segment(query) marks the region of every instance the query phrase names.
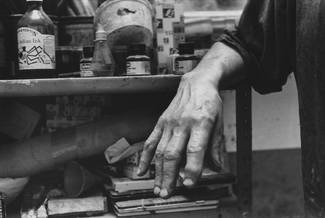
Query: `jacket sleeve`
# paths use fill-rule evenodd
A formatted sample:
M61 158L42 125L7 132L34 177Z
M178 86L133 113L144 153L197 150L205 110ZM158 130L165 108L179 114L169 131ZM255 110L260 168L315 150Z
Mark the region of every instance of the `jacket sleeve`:
M232 47L238 51L244 60L247 72L251 75L251 83L254 89L261 94L265 94L282 90L282 86L286 83L288 75L295 71L295 24L295 0L248 0L238 24L235 28L227 30L218 40Z

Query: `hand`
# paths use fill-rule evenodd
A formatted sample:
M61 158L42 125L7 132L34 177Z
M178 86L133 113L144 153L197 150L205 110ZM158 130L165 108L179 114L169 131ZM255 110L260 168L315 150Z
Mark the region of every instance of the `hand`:
M223 131L223 124L222 101L219 94L217 86L207 77L203 76L202 72L193 72L183 75L176 95L168 107L160 117L153 131L145 143L138 171L139 176L144 175L147 171L154 156L156 157L155 169L156 169L154 193L164 198L170 197L175 189L180 167L181 159L186 157L185 176L184 185L188 187L193 187L198 181L201 175L205 158L207 159L211 169L217 171L221 170L219 155Z

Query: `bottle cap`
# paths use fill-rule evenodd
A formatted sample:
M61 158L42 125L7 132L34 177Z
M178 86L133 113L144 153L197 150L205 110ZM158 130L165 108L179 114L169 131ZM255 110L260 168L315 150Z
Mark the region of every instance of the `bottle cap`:
M179 50L179 54L181 55L186 54L194 54L194 48L195 46L193 42L183 42L185 43L180 43L178 46Z
M146 45L144 44L137 43L133 43L129 45L129 53L132 55L137 55L135 54L141 55L145 55L146 49Z
M96 38L96 40L107 40L107 34L103 27L99 22L97 25Z
M83 51L84 57L92 57L93 56L94 48L93 46L85 46L84 48L83 46Z

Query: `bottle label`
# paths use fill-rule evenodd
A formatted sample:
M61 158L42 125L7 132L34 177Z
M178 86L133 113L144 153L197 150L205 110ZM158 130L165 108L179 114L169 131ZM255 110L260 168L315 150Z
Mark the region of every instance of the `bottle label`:
M5 40L4 38L0 38L0 67L6 67L6 55L5 44Z
M81 63L80 66L80 71L81 71L80 73L81 77L90 77L94 76L94 75L91 69L91 63Z
M149 61L130 61L126 62L126 70L127 70L126 74L129 75L149 75L151 74L150 63Z
M43 69L55 69L55 39L54 35L42 34L36 30L27 27L23 27L18 29L17 33L18 43L18 54L19 68L20 70Z
M198 63L198 61L196 60L183 60L181 61L175 61L175 74L184 74L190 71L195 68Z

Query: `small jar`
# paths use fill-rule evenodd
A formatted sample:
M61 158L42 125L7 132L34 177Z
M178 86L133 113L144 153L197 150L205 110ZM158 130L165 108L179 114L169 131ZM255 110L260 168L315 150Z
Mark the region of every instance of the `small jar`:
M80 76L83 77L90 77L94 76L94 75L91 69L92 57L93 57L94 47L90 46L85 46L87 47L83 47L83 57L80 61Z
M186 43L181 43L177 46L179 46L179 56L175 58L175 63L174 61L175 69L174 74L181 75L182 75L189 72L196 67L200 60L200 58L196 55L194 53L194 43L190 42L184 42Z
M129 45L129 55L126 59L126 75L130 76L145 75L149 75L151 74L151 70L150 66L151 64L150 59L146 54L146 45L144 44L135 44L135 43Z

